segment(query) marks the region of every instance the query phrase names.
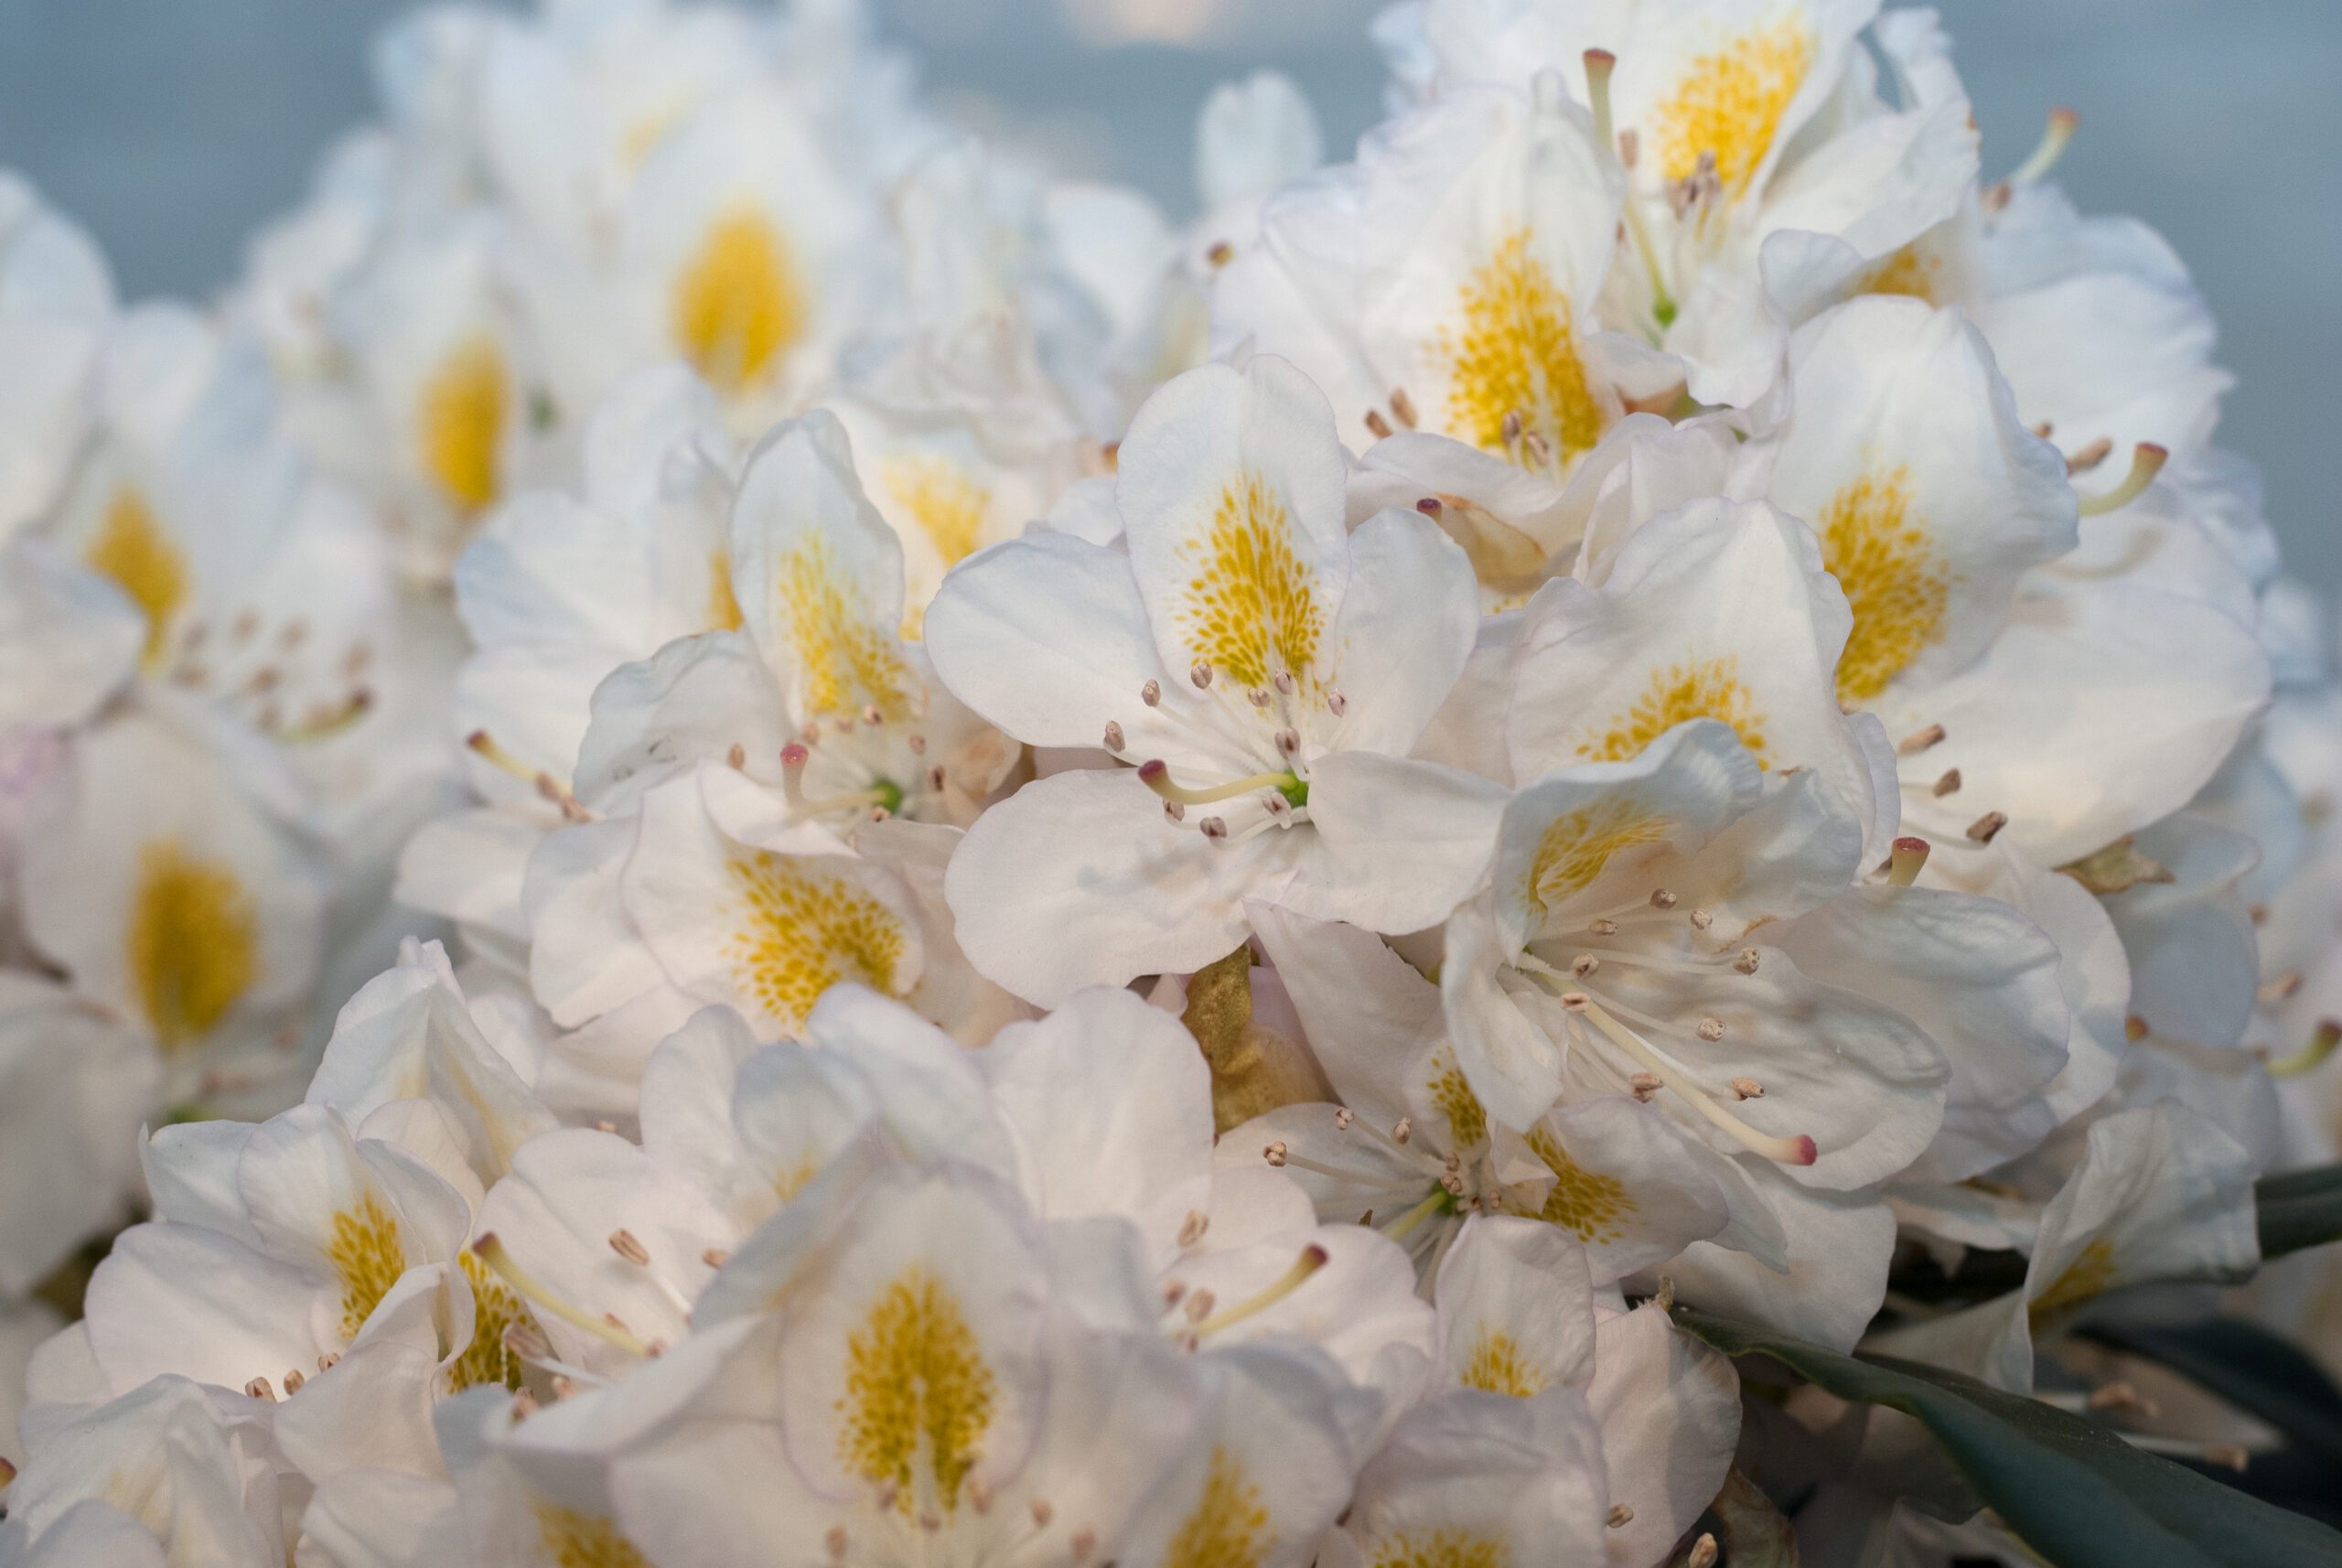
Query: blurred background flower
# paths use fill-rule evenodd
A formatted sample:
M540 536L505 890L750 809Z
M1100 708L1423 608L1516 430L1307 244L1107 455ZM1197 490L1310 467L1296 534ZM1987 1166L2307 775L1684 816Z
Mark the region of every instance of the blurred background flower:
M2328 0L1951 0L1944 6L1982 126L1988 173L2021 160L2053 102L2079 108L2085 127L2058 172L2091 211L2136 213L2186 257L2224 329L2221 361L2243 374L2222 419L2222 440L2261 465L2290 570L2330 591L2342 588L2342 537L2329 471L2328 369L2342 360L2342 293L2331 285L2342 230L2326 151L2342 140L2342 101L2331 91L2331 63L2342 55L2342 7ZM0 0L0 161L21 168L97 234L130 295L208 293L233 275L245 234L297 200L328 137L371 113L366 40L408 0ZM1380 71L1364 30L1380 0L872 0L892 38L916 48L953 113L996 134L1036 139L1075 170L1130 179L1178 212L1193 209L1189 172L1194 111L1215 82L1261 64L1285 70L1312 95L1336 152L1374 119Z

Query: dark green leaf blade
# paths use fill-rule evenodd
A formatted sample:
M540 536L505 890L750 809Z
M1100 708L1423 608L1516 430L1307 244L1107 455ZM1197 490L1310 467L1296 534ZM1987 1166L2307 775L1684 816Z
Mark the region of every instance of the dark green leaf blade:
M2342 1165L2330 1165L2262 1178L2255 1187L2258 1232L2264 1260L2342 1239Z
M1777 1333L1679 1307L1677 1326L1728 1356L1767 1356L1841 1398L1899 1409L1925 1424L1984 1498L2016 1534L2057 1568L2208 1568L2214 1563L2234 1568L2342 1568L2342 1533L2259 1501L2180 1466L2143 1453L2101 1426L2038 1402L2006 1394L1962 1375L1887 1358L1847 1356Z

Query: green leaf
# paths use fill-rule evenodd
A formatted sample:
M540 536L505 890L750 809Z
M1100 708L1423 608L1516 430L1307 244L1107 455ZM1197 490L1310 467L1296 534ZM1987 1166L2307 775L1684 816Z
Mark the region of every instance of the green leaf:
M2260 1245L2264 1260L2342 1239L2342 1165L2331 1165L2263 1178L2255 1187Z
M2342 1568L2342 1533L2263 1503L2178 1465L2142 1452L2102 1426L2038 1402L2008 1394L1957 1373L1883 1357L1845 1355L1779 1334L1686 1308L1675 1310L1677 1326L1727 1355L1768 1357L1842 1399L1898 1409L1922 1423L2008 1527L2055 1568Z
M2236 1319L2214 1318L2194 1324L2165 1326L2113 1321L2091 1324L2078 1331L2085 1337L2162 1363L2237 1408L2267 1423L2293 1444L2342 1465L2342 1391L2315 1360L2287 1341L2253 1324Z

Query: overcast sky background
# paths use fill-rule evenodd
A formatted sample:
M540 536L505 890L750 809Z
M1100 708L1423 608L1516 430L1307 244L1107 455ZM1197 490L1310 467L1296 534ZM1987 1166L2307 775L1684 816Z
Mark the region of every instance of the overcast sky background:
M2342 185L2333 156L2342 139L2342 0L1945 0L1993 174L2021 159L2053 102L2079 108L2084 128L2059 171L2087 209L2135 211L2164 231L2191 264L2223 324L2223 360L2242 381L2227 403L2222 440L2261 465L2291 566L2329 591L2342 589L2342 510L2332 477L2342 444L2330 375L2342 361ZM406 0L0 0L0 163L21 168L98 235L129 295L208 295L233 274L252 227L299 199L315 156L335 132L371 114L366 40ZM1380 72L1363 34L1374 0L876 0L890 36L919 49L938 89L980 97L1047 126L1053 145L1077 152L1090 171L1133 180L1180 213L1193 204L1187 164L1194 110L1216 81L1263 64L1290 71L1312 96L1338 150L1375 118Z

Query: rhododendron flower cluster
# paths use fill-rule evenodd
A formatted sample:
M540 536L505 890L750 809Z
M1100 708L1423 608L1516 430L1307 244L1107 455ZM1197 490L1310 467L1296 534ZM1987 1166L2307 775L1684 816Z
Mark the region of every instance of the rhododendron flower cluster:
M91 242L22 180L0 177L0 1563L550 1568L1423 1568L2081 1561L1896 1412L1712 1344L1752 1334L2087 1420L2136 1454L2246 1455L2270 1430L2135 1391L2124 1326L2196 1316L2278 1251L2255 1181L2334 1159L2342 1006L2342 717L2323 607L2281 575L2250 469L2213 444L2225 373L2185 268L2145 227L2083 215L2050 178L2073 116L2009 176L1992 176L1939 17L1868 0L1402 0L1375 20L1388 115L1340 162L1284 78L1232 81L1200 109L1193 220L955 125L846 0L426 10L381 40L380 119L344 140L213 306L122 303ZM2229 1304L2332 1356L2342 1280L2310 1252Z

